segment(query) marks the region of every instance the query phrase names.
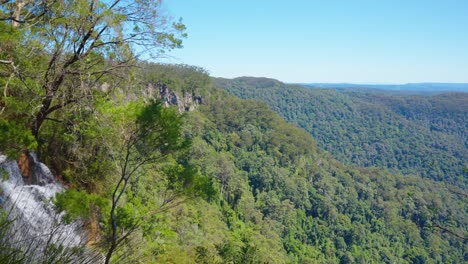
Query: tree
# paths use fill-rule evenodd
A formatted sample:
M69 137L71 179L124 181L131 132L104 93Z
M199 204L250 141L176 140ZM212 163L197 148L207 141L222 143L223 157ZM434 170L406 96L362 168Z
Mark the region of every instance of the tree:
M161 101L154 101L144 105L141 100L136 102L130 102L123 106L111 107L107 109L110 118L106 123L114 128L107 141L110 155L115 164L115 182L110 199L109 222L109 233L107 237L107 250L105 263L110 263L113 255L117 248L135 231L147 222L155 221L151 217L157 213L170 209L189 199L203 195L207 196L212 195L211 183L198 173L198 169L184 162L190 146L190 141L184 138L181 127L182 123L181 118L176 109L164 107ZM155 177L155 171L159 171L164 176L161 178L149 179ZM143 216L134 210L137 206L142 206ZM145 188L152 188L150 196L145 195ZM150 201L157 200L155 196L162 196L160 203ZM166 184L158 183L158 179L162 182L164 177ZM145 181L141 185L140 181Z
M154 103L146 106L133 124L130 123L122 132L122 148L112 153L112 157L116 162L119 173L118 180L112 194L111 200L110 219L111 233L105 263L109 263L113 253L119 244L134 231L139 222L134 222L124 236L118 237L118 223L117 214L119 203L123 197L129 185L138 180L144 171L144 167L162 159L166 155L176 150L181 148L180 122L180 118L173 109L164 109L161 103Z
M10 68L9 83L14 83L21 89L33 92L30 98L31 104L28 125L33 135L38 138L41 127L51 114L71 104L86 102L93 94L92 90L110 74L116 74L119 69L133 66L138 59L155 57L167 50L181 47L182 43L181 38L186 36L184 32L185 28L181 21L173 22L170 17L164 15L161 9L161 0L126 1L120 0L107 1L99 0L42 0L38 1L18 0L14 1L4 0L0 8L0 23L12 24L7 32L1 33L7 37L19 34L22 35L21 43L13 43L15 47L6 52L8 42L0 45L0 60L1 65ZM28 69L18 66L25 57L15 57L15 53L28 54L43 57L45 63L39 63ZM28 83L28 79L33 81L34 85ZM2 104L6 104L4 97Z

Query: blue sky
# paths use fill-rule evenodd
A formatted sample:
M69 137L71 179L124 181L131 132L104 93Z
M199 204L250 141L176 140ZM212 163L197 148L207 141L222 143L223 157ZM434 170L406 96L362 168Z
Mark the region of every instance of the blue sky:
M285 82L333 82L378 83L439 82L468 82L468 0L453 1L449 0L432 1L406 0L370 0L366 1L352 0L292 0L288 1L262 0L165 0L164 5L168 13L175 17L182 17L187 27L188 38L184 42L184 48L170 53L173 58L167 61L174 63L182 63L204 67L213 76L231 78L241 76L259 76L275 78Z

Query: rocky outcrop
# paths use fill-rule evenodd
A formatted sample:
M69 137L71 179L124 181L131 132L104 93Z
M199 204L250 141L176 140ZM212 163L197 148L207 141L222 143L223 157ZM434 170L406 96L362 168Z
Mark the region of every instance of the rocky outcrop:
M203 103L202 97L191 92L176 92L168 88L167 84L152 84L148 84L144 93L144 98L155 98L162 99L166 107L171 106L177 106L180 113L196 110L199 105Z
M25 185L36 185L43 186L54 183L55 180L54 177L50 171L43 163L39 162L36 155L26 150L23 150L17 162L23 181Z
M24 177L22 178L30 178L32 177L33 169L33 160L32 158L27 150L23 150L20 155L19 159L18 160L18 166L22 176Z
M142 96L146 102L152 99L161 99L166 107L173 106L177 106L180 113L186 112L193 111L197 109L199 105L203 104L203 100L202 96L198 95L193 91L177 91L170 89L168 85L163 83L147 83L146 88L141 91L137 92L131 91L125 91L117 88L118 92L125 93L125 101L131 101L136 100ZM96 89L106 93L112 89L108 83L104 83Z

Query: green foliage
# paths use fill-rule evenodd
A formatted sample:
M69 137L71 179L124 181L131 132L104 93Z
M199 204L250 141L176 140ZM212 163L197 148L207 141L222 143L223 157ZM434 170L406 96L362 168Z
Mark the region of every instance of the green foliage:
M45 123L43 127L41 136L42 142L38 151L43 162L45 163L67 182L78 189L85 189L90 192L98 192L102 193L106 185L112 170L113 162L109 158L109 149L105 143L109 133L113 133L112 129L103 123L103 108L110 107L105 96L96 94L94 98L93 107L88 107L80 109L72 109L63 112L59 115L53 114L54 118L61 121L58 126L55 122Z
M79 111L83 108L92 107L93 95L101 90L102 85L110 86L116 84L115 78L108 78L109 75L122 73L121 69L133 67L140 56L152 57L168 50L182 47L182 38L186 37L185 27L181 21L173 21L161 12L161 1L156 0L132 1L100 1L90 0L62 1L42 0L28 3L12 2L8 1L0 6L0 84L4 87L3 96L0 102L1 112L5 112L9 118L20 119L30 130L39 143L49 140L40 136L43 125L51 121L64 124L61 120L51 116L56 112L75 110Z
M29 129L19 124L14 121L10 121L2 119L0 119L0 152L3 153L12 158L16 158L22 149L36 150L37 146L37 142Z
M3 168L0 168L0 173L1 181L7 181L9 178L8 172ZM0 190L0 195L2 194L3 190Z
M142 77L147 83L158 85L165 85L175 92L182 92L182 94L191 94L201 96L205 96L207 91L207 86L211 85L211 80L206 71L202 68L188 65L172 64L161 64L146 63L142 64L143 68L141 72Z
M189 164L184 164L178 163L174 160L164 163L161 169L167 178L167 189L177 192L182 192L188 196L198 197L202 197L207 200L211 200L215 196L216 192L210 179L200 174L199 168L193 165Z
M109 201L100 196L94 194L90 194L84 191L81 191L74 189L69 188L64 192L57 194L55 198L54 203L56 207L59 212L64 211L65 213L63 219L66 223L70 223L73 221L81 219L90 219L97 208L99 208L104 212L108 211Z
M158 101L154 101L145 106L138 114L136 122L137 127L136 136L137 138L141 138L144 140L139 140L136 147L142 156L148 156L157 152L163 155L166 155L170 153L183 148L186 147L189 142L185 142L181 137L181 117L174 108L164 108L162 102Z

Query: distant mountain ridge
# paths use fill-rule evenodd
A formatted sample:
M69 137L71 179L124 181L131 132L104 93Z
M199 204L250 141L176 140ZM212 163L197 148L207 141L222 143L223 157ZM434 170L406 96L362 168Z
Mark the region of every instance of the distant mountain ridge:
M417 83L395 84L366 84L344 83L301 83L299 84L309 88L325 88L348 89L372 89L383 90L396 91L427 92L431 93L446 92L468 92L468 83Z

